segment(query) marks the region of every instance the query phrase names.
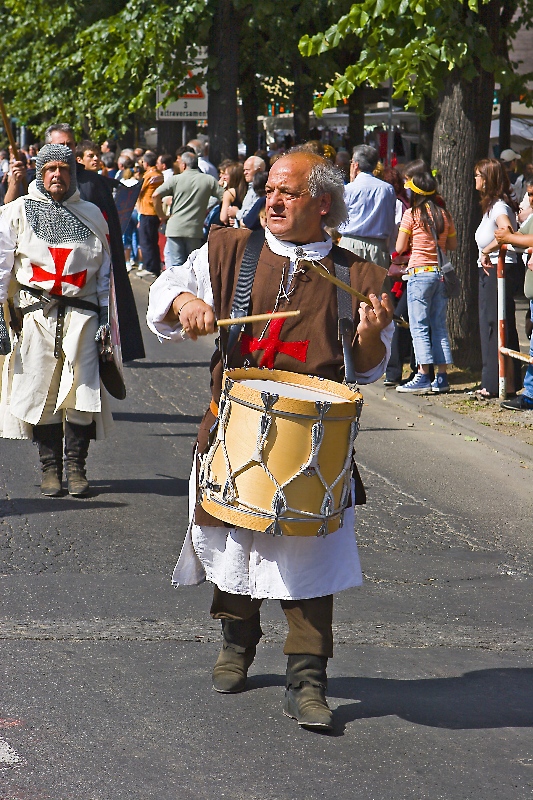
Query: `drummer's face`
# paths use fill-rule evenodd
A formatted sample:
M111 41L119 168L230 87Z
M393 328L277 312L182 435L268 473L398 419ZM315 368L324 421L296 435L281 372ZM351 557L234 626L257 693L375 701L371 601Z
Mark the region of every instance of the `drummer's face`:
M271 169L266 187L266 212L268 228L278 239L300 244L324 240L322 224L323 216L328 213L332 201L328 193L315 198L310 195L308 181L310 170L315 162L315 157L309 158L306 153L296 153L278 160Z

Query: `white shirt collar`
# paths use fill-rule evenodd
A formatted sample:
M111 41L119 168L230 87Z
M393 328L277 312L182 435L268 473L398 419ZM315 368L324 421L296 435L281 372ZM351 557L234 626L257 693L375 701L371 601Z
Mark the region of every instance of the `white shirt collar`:
M298 258L304 257L308 260L320 260L327 256L332 247L332 241L330 236L325 233L325 240L301 245L279 240L266 227L265 231L266 241L271 251L277 255L288 257L292 263Z

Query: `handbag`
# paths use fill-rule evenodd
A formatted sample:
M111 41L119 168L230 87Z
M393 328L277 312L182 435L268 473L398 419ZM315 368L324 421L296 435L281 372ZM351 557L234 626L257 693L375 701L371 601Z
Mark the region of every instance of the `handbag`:
M401 280L403 276L407 274L408 270L408 264L410 253L404 253L401 255L395 252L391 254L391 263L388 270L388 276L396 280Z
M439 246L436 231L433 225L431 225L432 234L436 245L438 265L440 271L442 272L444 284L444 296L449 299L459 297L461 290L461 282L453 266L447 256Z

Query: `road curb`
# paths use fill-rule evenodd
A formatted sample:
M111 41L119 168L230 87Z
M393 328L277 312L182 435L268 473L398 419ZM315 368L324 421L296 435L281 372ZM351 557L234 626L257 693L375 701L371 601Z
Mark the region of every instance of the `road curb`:
M432 395L410 395L398 393L394 390L387 390L374 384L362 387L363 390L367 395L371 393L376 399L383 400L405 410L433 418L452 426L462 433L475 436L480 441L492 449L510 456L518 456L522 459L530 461L533 459L533 447L472 420L468 417L434 403Z

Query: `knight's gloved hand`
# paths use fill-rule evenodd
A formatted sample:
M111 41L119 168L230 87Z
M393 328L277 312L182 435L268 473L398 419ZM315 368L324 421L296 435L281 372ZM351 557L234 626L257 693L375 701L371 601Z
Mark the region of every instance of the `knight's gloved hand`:
M11 351L11 342L8 330L6 325L3 308L0 303L0 355L4 356L9 354Z
M109 320L108 306L102 306L99 311L99 326L94 340L97 342L99 354L104 361L108 361L112 359L112 347Z

